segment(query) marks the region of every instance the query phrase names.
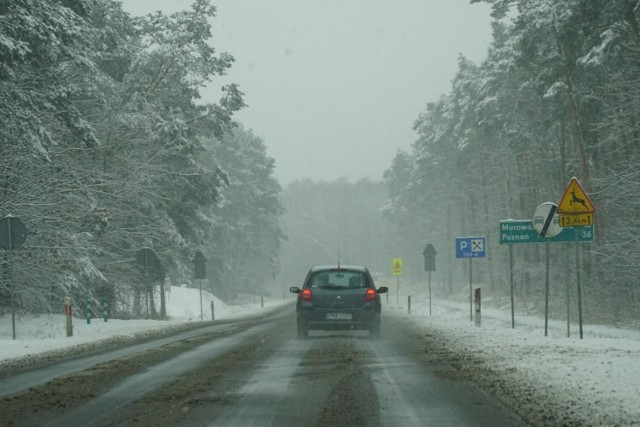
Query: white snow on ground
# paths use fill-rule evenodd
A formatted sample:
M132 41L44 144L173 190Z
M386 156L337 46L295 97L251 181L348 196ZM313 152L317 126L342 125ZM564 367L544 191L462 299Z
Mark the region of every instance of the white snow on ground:
M55 314L36 316L26 316L18 314L16 318L16 339L12 340L13 334L11 313L0 317L0 362L15 358L34 355L51 350L70 347L117 336L126 336L145 331L156 330L200 321L200 293L198 289L172 286L167 294L166 306L167 316L171 319L166 321L141 319L133 320L108 319L106 323L100 313L96 313L90 324L86 323L86 318L73 317L73 337L66 337L66 316L62 314ZM211 302L213 300L215 319L226 319L248 314L291 301L264 301L264 309L259 298L254 302L252 297L245 305L227 305L208 292L202 291L202 306L203 320L211 320ZM81 314L83 310L73 306L74 316ZM60 312L64 313L64 307L60 307Z
M620 329L587 324L583 325L584 339L579 338L578 325L571 324L571 338L566 337L566 321L549 321L548 337L544 337L544 319L540 317L516 315L515 328L511 327L511 309L482 309L482 323L479 328L469 320L469 303L433 299L430 316L428 294L415 292L418 287L403 290L412 293L412 314L407 313L406 295L397 300L395 290L391 285L389 303L383 295L383 316L399 316L427 334L436 332L446 337L452 351L474 356L464 360L470 364L467 369L494 373L523 385L522 391L548 397L549 405L562 405L570 418L574 413L579 419L588 420L585 425L638 425L640 418L640 331ZM0 316L0 362L11 359L116 336L200 321L200 303L198 290L173 286L167 302L167 311L172 320L164 321L142 320L123 320L94 318L89 326L84 319L74 317L74 336L67 338L64 315L50 315L35 317L18 316L16 327L16 340L12 340L11 315ZM216 319L228 318L262 310L260 300L241 306L228 306L204 291L203 309L205 321L211 319L210 302L213 298ZM265 301L265 307L294 303L294 295L287 294L286 300Z
M468 371L485 371L521 386L517 393L543 396L545 404L559 408L566 418L562 422L547 420L544 425L640 425L640 331L583 324L583 340L579 335L579 324L571 322L570 337L567 337L567 321L549 320L547 337L544 336L544 317L516 315L513 329L510 306L503 309L489 309L482 306L480 327L470 320L470 302L456 302L432 298L432 308L429 316L429 295L423 291L416 295L418 287L414 287L411 303L411 314L408 313L408 303L406 295L398 303L393 285L387 315L403 317L426 334L438 333L446 337L451 352L470 355L463 359ZM546 406L537 408L537 412L543 412ZM529 398L521 395L524 404Z

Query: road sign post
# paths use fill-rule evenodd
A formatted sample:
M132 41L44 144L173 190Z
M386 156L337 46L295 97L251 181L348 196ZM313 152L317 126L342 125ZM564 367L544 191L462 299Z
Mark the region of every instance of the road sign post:
M475 309L476 313L475 320L475 325L478 327L482 326L481 325L481 288L476 288L475 291Z
M595 237L595 226L591 225L583 227L561 227L560 232L554 236L543 238L534 228L534 220L514 220L510 219L499 222L499 243L502 245L509 245L509 255L512 314L512 327L515 328L514 303L514 295L513 270L514 266L513 253L513 246L518 245L532 243L569 243L573 242L586 243L590 243L594 241ZM569 299L567 295L567 319L569 319Z
M561 226L568 226L581 227L588 226L593 224L593 214L595 211L595 207L576 177L572 177L558 205L558 211L562 216ZM578 240L576 236L576 243L575 248L576 254L576 274L580 339L583 339L583 326L581 296L580 258ZM569 337L569 299L567 295L567 334Z
M206 278L206 259L201 251L197 251L194 257L193 264L194 262L194 279L199 280L200 305L200 320L203 321L203 314L202 291L202 280Z
M545 202L537 207L534 213L533 220L533 226L540 236L546 239L558 235L562 232L562 228L559 226L557 212L557 204L550 202ZM549 274L550 242L546 241L546 263L545 286L545 324L544 335L548 336L548 315L549 301L550 283Z
M152 286L149 281L148 272L149 268L155 266L158 262L158 260L154 250L148 247L144 247L136 252L136 259L138 263L143 267L143 279L145 283L145 294L146 314L146 318L149 319L149 298L153 296L153 290Z
M469 258L469 291L470 313L470 321L473 321L473 294L472 285L473 275L472 262L473 258L486 257L486 238L483 236L476 237L456 237L456 258Z
M12 275L12 263L11 259L13 250L18 248L24 244L27 236L27 229L19 218L9 215L0 220L0 247L6 249L7 271L7 278L10 285L12 324L12 336L15 341L16 335L15 321L16 317L15 308L15 287Z
M432 295L431 276L431 272L435 270L435 256L437 253L433 245L429 243L425 248L423 252L425 269L428 273L428 279L429 301L429 314L431 317L432 305Z
M510 285L511 307L511 311L512 329L515 329L515 321L514 300L514 282L513 271L514 267L513 250L513 246L509 246L509 269Z
M403 273L403 262L402 258L393 258L392 261L392 274L397 277L396 278L396 287L397 303L399 306L399 278Z
M87 298L86 303L86 320L87 324L91 324L91 320L93 316L92 301L92 299L91 298Z
M73 335L72 314L72 308L71 301L70 297L65 297L64 302L65 313L66 323L66 331L67 337L71 337Z

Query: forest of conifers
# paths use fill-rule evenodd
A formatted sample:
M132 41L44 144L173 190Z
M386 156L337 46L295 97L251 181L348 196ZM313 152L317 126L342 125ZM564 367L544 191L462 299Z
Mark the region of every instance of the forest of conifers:
M205 0L194 1L192 9L172 15L155 14L135 19L123 11L120 2L109 0L7 0L0 3L0 217L14 216L24 224L29 234L23 246L3 253L0 305L6 313L13 293L19 310L61 312L64 296L69 296L82 307L87 299L111 304L113 315L140 315L148 305L145 298L165 276L177 284L192 282L194 253L201 250L208 258L210 274L216 282L240 282L247 288L277 273L277 251L282 236L277 221L282 209L279 200L280 186L272 175L274 165L261 140L238 125L232 126L232 114L245 105L236 85L223 87L218 103L200 102L199 91L233 64L233 56L215 51L210 45L210 21L216 10ZM151 248L159 260L145 270L135 260L141 248ZM233 297L233 287L217 290L221 297ZM151 316L158 311L151 303Z
M0 217L17 216L28 227L28 242L5 259L0 285L0 308L7 310L13 289L22 310L59 310L64 296L113 300L122 314L136 315L151 284L168 274L174 284L192 280L193 255L200 250L208 257L210 280L222 298L233 298L235 292L264 292L267 285L281 292L314 261L332 261L340 255L387 275L392 256L405 259L405 280L424 283L422 252L428 242L437 249L437 291L461 295L465 290L469 265L452 255L455 236L487 236L487 258L474 263L475 278L497 301L509 295L509 248L498 244L498 222L508 219L531 219L536 206L544 202L558 202L571 178L576 176L595 206L595 241L583 244L561 243L550 245L551 316L562 317L568 295L575 316L577 275L581 277L583 302L589 322L637 322L640 299L640 194L640 7L636 0L493 0L493 42L480 65L461 57L451 88L415 116L416 139L410 152L398 151L381 183L368 181L324 183L295 182L282 192L262 140L233 121L233 113L245 107L238 86L224 86L216 103L203 102L198 91L232 66L233 58L210 47L210 23L215 11L207 0L195 0L191 10L168 16L159 14L134 19L112 0L0 1ZM545 244L514 246L514 280L518 310L540 310L545 282ZM137 250L153 247L161 263L145 275L135 261ZM336 197L356 209L329 207Z
M493 0L493 40L485 60L479 66L461 58L451 90L437 102L430 103L414 124L418 137L411 153L398 153L386 175L391 197L384 212L393 218L401 241L414 243L406 249L417 258L414 264L421 266L421 253L428 239L451 252L454 236L487 236L488 259L475 263L483 281L506 296L509 292L509 249L498 244L498 221L509 219L531 219L537 206L547 201L558 203L572 176L577 178L595 206L595 242L581 245L577 264L575 243L553 244L550 248L551 301L557 315L563 316L567 286L574 310L578 272L590 321L627 321L639 319L640 289L640 45L640 3L634 0ZM514 246L516 292L522 305L539 306L531 297L545 293L545 245ZM448 258L459 271L465 263ZM447 275L448 264L441 270Z
M500 245L499 222L509 219L532 220L536 207L545 202L559 203L572 177L576 177L595 206L595 240L591 243L552 243L549 247L550 316L565 319L568 299L572 321L578 321L578 281L581 286L581 300L586 321L631 324L640 320L640 48L640 4L635 0L493 0L493 41L483 62L475 65L461 56L451 89L436 102L429 103L414 123L417 137L410 153L399 151L384 176L385 189L365 181L354 184L348 196L340 182L319 185L301 181L284 192L286 230L296 248L283 247L288 270L299 264L294 257L302 257L312 223L322 230L315 253L327 260L336 260L339 247L343 258L368 261L373 270L390 277L391 258L403 258L405 292L423 290L428 277L424 270L423 251L429 242L437 251L433 294L469 298L469 261L455 258L455 237L486 236L486 257L473 263L473 281L493 303L508 307L513 276L516 313L544 312L546 277L546 244ZM324 223L335 224L351 211L330 205L331 198L355 203L358 216L334 231L322 226L317 212L323 212ZM513 269L510 268L509 251L513 250Z

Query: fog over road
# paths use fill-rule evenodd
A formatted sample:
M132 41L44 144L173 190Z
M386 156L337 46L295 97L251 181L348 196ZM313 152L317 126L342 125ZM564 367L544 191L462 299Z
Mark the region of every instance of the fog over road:
M434 357L415 333L394 316L384 316L381 340L371 340L366 332L330 332L312 331L308 340L296 340L294 305L271 312L263 317L228 323L216 323L168 338L148 342L131 349L106 352L99 356L93 355L64 362L59 377L51 378L58 365L2 379L0 409L5 421L14 426L49 425L93 425L100 426L129 425L226 426L275 425L459 426L522 425L521 421L489 396L463 379L439 357ZM28 377L31 388L20 390L15 385L10 394L5 384L15 384ZM68 367L75 365L79 368L75 372ZM89 356L95 362L88 367Z

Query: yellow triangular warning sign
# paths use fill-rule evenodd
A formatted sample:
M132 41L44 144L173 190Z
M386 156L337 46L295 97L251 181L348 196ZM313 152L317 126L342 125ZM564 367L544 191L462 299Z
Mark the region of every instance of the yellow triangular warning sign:
M595 209L593 204L576 178L573 177L567 187L563 196L558 205L556 212L559 214L571 215L569 214L578 214L593 213Z
M394 276L397 276L402 275L403 265L402 258L393 258L392 261L392 272Z

